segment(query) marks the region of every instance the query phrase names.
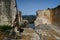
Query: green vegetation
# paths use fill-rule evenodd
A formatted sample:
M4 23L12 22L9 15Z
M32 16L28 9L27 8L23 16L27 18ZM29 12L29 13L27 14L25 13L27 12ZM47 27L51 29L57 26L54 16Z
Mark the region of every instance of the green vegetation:
M0 31L6 31L10 29L12 29L12 27L7 25L0 25Z
M34 23L34 22L36 18L36 16L34 15L24 15L21 17L25 20L28 20L29 23Z

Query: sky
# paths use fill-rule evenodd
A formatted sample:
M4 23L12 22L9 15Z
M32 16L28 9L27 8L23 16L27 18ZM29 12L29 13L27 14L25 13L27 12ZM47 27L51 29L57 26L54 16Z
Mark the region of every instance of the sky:
M17 4L17 6L18 10L22 12L22 15L36 15L36 11L39 10L46 10L48 8L54 8L59 5L60 5L60 0L16 0Z

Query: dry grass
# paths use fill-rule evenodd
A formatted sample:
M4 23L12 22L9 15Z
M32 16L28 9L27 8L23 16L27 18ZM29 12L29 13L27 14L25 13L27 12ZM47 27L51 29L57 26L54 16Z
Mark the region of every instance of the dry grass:
M4 38L4 33L2 32L0 32L0 40L3 40Z

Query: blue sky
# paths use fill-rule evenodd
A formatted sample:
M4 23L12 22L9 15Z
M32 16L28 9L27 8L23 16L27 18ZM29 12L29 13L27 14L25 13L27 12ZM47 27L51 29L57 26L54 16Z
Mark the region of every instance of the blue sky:
M22 15L36 15L36 11L39 10L43 10L49 8L53 8L59 5L60 5L60 0L17 0L17 5L18 11L19 9L22 13Z

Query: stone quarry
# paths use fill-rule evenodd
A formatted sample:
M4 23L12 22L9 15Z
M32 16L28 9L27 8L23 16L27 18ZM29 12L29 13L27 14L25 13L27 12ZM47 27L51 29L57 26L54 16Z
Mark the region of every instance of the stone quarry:
M23 20L23 18L22 18L22 14L21 14L22 12L17 9L17 4L16 4L16 0L0 0L0 25L9 25L12 26L12 29L11 30L7 30L9 33L8 32L6 36L4 32L0 32L0 40L60 40L60 32L59 31L60 31L60 27L59 26L60 26L60 18L59 17L60 17L60 5L54 8L49 8L45 10L38 10L36 11L36 20L34 21L34 24L35 24L35 28L33 29L32 28L29 28L29 26L28 26L28 21L27 20ZM23 24L25 24L24 27ZM21 26L22 25L22 26ZM27 26L27 27L26 27Z
M38 33L38 35L39 35L41 40L60 40L60 31L59 33L60 29L60 25L59 27L60 23L60 17L59 19L60 15L60 5L55 8L49 8L46 10L38 10L36 13L35 28L36 33Z
M40 24L51 24L56 25L60 25L60 17L59 19L60 15L60 5L59 5L55 8L49 8L46 10L40 10L36 11L36 17L35 24L36 26Z

